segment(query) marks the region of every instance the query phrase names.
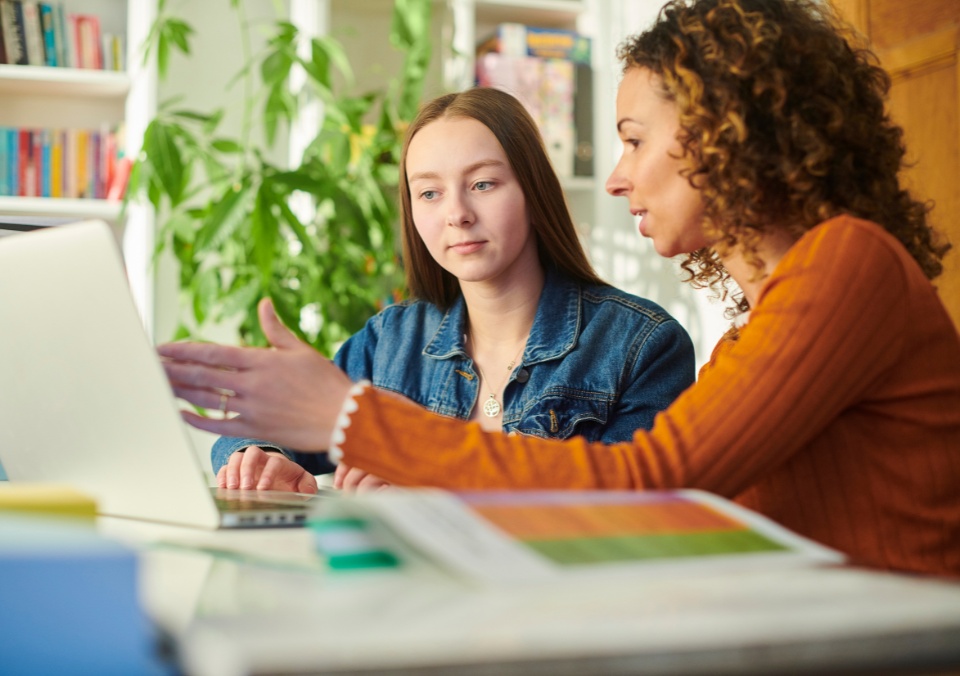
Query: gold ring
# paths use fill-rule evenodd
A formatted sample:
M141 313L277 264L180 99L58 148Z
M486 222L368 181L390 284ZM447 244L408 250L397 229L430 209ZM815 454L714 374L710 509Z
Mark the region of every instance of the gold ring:
M221 393L219 409L221 414L225 415L227 411L227 404L231 395L225 391Z

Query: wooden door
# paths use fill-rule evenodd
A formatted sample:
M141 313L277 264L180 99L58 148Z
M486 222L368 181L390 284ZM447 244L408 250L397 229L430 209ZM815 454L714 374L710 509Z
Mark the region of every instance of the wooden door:
M934 281L956 325L960 328L960 67L958 63L958 46L960 42L960 2L953 0L831 0L837 10L865 36L891 77L890 109L893 119L904 128L908 160L912 165L904 174L904 184L919 198L932 200L935 205L930 217L932 223L954 246L944 259L944 273Z

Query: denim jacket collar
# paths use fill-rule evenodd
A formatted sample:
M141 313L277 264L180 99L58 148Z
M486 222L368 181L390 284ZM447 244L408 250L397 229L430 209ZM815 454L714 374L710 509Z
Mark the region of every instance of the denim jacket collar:
M576 281L562 276L549 269L545 276L545 282L539 301L534 323L523 354L522 363L530 365L563 357L575 347L582 318L582 290ZM423 355L437 359L467 356L464 340L467 311L462 293L445 314L434 335L423 351Z

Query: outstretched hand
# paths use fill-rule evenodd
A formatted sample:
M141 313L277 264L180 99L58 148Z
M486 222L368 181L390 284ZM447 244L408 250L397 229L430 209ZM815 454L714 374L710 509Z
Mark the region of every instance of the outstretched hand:
M268 439L282 446L309 452L326 451L338 414L353 382L342 371L285 327L277 316L271 300L263 298L258 307L261 326L271 348L238 347L207 343L169 343L157 347L165 370L176 396L205 409L226 411L225 417L202 416L190 411L182 411L183 419L195 427L224 436Z

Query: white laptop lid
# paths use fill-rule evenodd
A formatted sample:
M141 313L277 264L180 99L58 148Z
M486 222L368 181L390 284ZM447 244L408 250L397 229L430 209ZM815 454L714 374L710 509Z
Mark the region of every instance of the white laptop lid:
M116 238L106 223L93 221L0 238L0 459L10 479L69 483L97 498L99 513L212 528L221 521L174 397L130 295Z

